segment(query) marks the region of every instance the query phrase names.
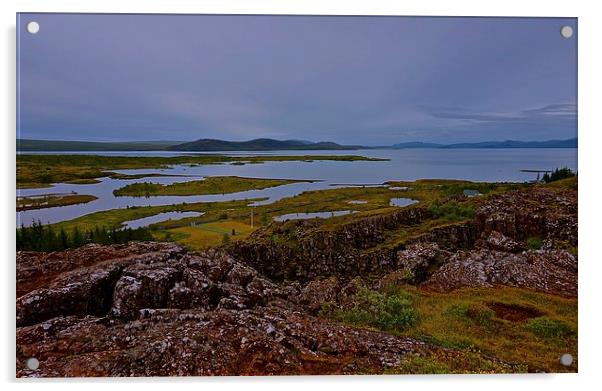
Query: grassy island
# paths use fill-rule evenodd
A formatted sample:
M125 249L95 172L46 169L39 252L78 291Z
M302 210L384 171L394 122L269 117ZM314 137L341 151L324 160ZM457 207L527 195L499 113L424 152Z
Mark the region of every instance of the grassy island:
M16 207L17 211L22 211L26 210L39 209L71 205L85 203L93 201L97 199L97 197L91 195L69 194L49 194L45 195L24 197L18 197L16 201Z
M131 196L138 197L161 196L182 196L199 195L222 194L232 193L250 190L257 190L289 184L296 183L305 181L282 179L249 178L234 176L219 176L215 177L209 177L203 180L173 183L168 185L146 182L129 184L112 192L116 196Z

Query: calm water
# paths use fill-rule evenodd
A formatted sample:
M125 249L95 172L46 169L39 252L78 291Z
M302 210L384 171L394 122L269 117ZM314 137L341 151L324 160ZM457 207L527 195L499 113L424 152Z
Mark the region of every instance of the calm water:
M179 212L165 212L150 216L134 220L124 222L123 224L124 228L128 228L135 229L148 226L152 224L164 221L171 220L178 220L189 217L197 217L202 215L205 213L191 211L183 212Z
M356 213L356 211L346 210L339 211L316 212L306 213L292 213L278 216L273 219L280 222L291 220L309 219L316 218L328 218L345 215L353 213Z
M205 202L268 197L254 204L267 204L282 198L296 195L304 191L330 188L338 184L350 185L376 184L392 180L414 180L423 178L456 179L493 182L502 181L522 182L535 179L535 174L520 172L521 169L549 170L565 166L577 171L577 149L408 149L403 150L304 151L226 152L221 154L241 156L264 155L358 155L391 159L390 161L368 162L317 161L311 162L267 162L262 164L234 165L204 165L193 167L180 165L165 169L123 170L117 172L130 174L147 173L160 173L185 175L178 177L155 177L131 180L101 179L101 183L83 185L57 184L50 188L17 190L17 196L24 196L74 192L93 195L99 199L86 204L27 211L17 213L17 224L30 225L34 219L47 223L59 222L97 211L130 206L163 205L187 202ZM128 184L142 181L165 184L199 179L199 176L232 175L267 178L311 179L319 182L293 184L272 188L221 195L191 196L169 196L142 198L113 196L112 191ZM111 156L174 156L193 153L184 153L157 151L139 152L121 152L67 152L71 154L91 154Z
M391 198L390 203L391 206L404 207L417 203L419 201L407 198Z

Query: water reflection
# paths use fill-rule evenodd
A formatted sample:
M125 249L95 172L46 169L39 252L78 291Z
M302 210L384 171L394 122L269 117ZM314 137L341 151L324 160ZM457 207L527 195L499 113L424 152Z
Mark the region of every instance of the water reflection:
M407 198L391 198L390 203L391 206L401 207L405 207L414 204L418 202L419 201Z

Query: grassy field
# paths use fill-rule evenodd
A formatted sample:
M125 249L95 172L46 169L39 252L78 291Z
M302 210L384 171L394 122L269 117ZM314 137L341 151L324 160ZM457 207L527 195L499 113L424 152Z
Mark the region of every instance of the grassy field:
M82 183L77 181L84 181L88 183L102 177L113 176L119 179L124 175L115 173L111 170L138 169L150 169L167 168L171 165L184 164L192 165L215 164L241 164L261 163L273 161L315 161L324 160L353 162L358 161L372 161L387 160L353 155L335 155L331 156L313 155L279 156L246 156L202 155L166 157L140 157L85 155L17 155L17 188L47 187L53 183Z
M301 182L297 180L279 179L247 178L235 176L217 176L213 177L208 177L203 180L174 183L167 185L146 182L129 184L112 192L116 196L128 196L141 197L173 195L178 196L196 195L223 194L232 193L250 190L257 190L289 184Z
M559 362L560 355L567 352L577 358L577 300L554 296L522 289L506 287L484 288L466 288L447 293L433 293L410 285L404 286L390 286L380 291L361 290L354 299L355 305L347 308L339 308L329 303L323 304L322 315L346 324L385 331L393 334L413 337L446 348L458 349L464 353L457 356L430 356L410 357L390 373L444 373L465 372L486 373L504 371L499 366L488 360L477 359L474 353L524 365L524 370L562 372L575 369L563 367Z
M64 206L85 203L98 199L97 197L90 195L68 194L58 194L54 195L50 194L44 196L18 197L16 201L16 210L19 211L48 208L60 206Z
M52 224L53 228L59 229L62 228L68 232L73 231L76 227L81 231L93 230L97 227L120 227L123 222L134 220L155 215L160 213L177 211L181 212L186 211L194 211L206 213L202 217L190 218L179 220L166 221L165 224L180 224L189 225L190 222L203 222L219 220L226 215L224 211L231 209L247 208L249 202L262 199L252 199L250 200L240 200L211 203L203 203L177 204L156 206L134 207L107 210L91 213L74 219Z
M232 241L244 240L253 230L249 224L234 220L224 220L207 223L196 224L192 226L186 226L172 229L165 231L155 231L156 238L160 240L172 240L177 242L192 250L200 250L220 245Z

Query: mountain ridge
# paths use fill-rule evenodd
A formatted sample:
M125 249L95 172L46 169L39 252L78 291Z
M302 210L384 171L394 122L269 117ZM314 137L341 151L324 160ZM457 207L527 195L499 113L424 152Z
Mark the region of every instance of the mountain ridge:
M480 149L547 148L577 148L579 139L573 138L562 140L524 141L512 140L446 144L422 142L406 142L385 146L344 145L328 141L313 142L304 140L280 140L265 138L260 138L244 141L232 141L205 138L190 142L172 141L145 141L111 142L17 139L17 151L123 151L176 151L189 152L250 151L301 150L347 150L370 149Z

